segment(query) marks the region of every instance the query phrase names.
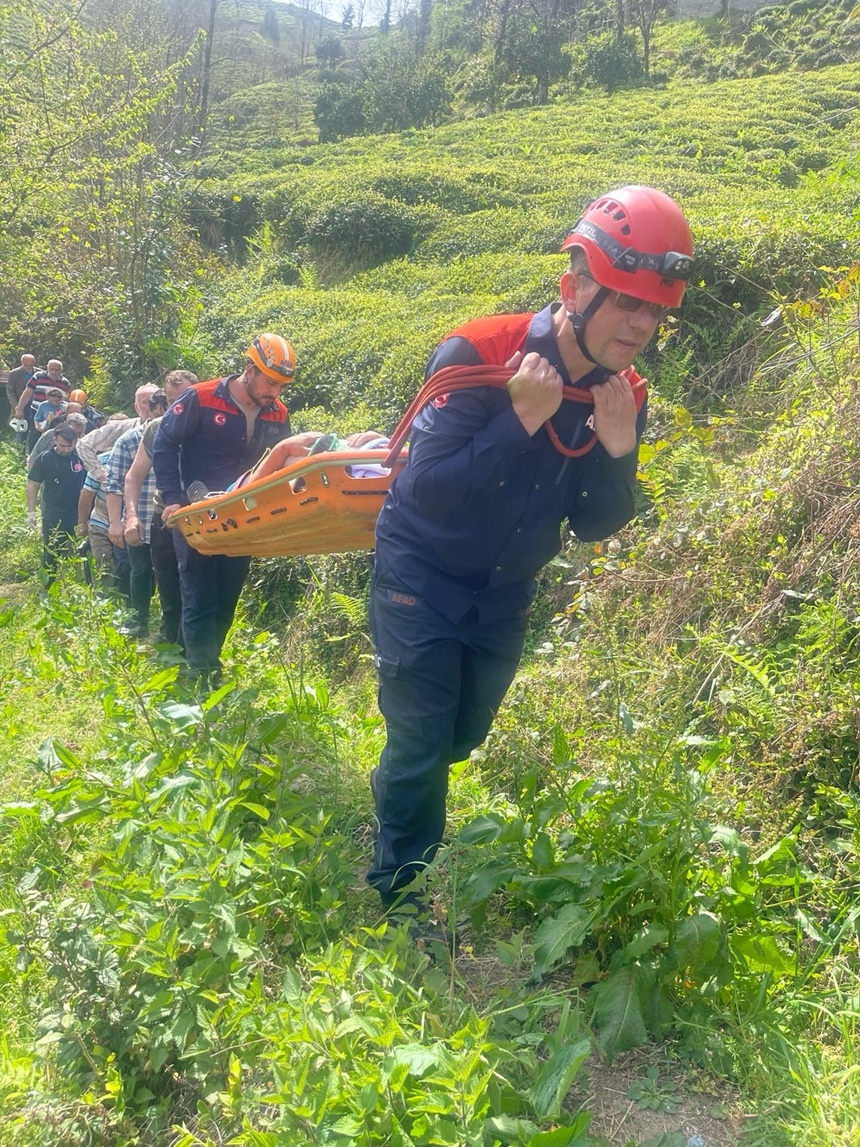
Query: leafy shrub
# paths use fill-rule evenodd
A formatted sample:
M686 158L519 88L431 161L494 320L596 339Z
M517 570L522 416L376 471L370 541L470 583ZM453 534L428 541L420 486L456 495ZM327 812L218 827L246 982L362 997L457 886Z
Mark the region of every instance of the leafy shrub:
M639 85L644 79L643 67L636 48L635 35L626 33L620 40L614 32L608 32L588 39L583 46L581 63L580 82L596 84L604 88L609 93Z
M314 119L319 132L319 139L322 144L361 134L366 130L367 122L361 103L353 86L342 82L328 82L322 85L314 106Z
M310 220L301 244L312 256L327 275L344 275L408 253L416 237L420 218L414 210L372 192L365 192L359 197L334 203L321 211Z
M792 839L783 840L754 860L736 832L713 820L706 778L728 745L708 748L691 768L682 749L672 760L651 763L628 761L623 781L578 774L563 736L556 731L555 770L549 777L529 775L517 801L520 814L482 816L462 830L462 842L493 846L487 859L473 861L463 895L478 909L498 889L542 918L534 937L535 972L541 976L575 951L577 980L601 981L592 999L605 1053L612 1057L664 1032L679 1005L694 1011L698 999L754 1009L758 987L768 978L792 973L796 956L776 938L795 938L787 919L794 893L790 886L801 879ZM779 888L789 889L780 905ZM549 825L564 826L556 833L547 830Z
M11 937L21 946L23 964L43 961L54 984L50 1006L39 1022L42 1039L53 1047L64 1072L84 1090L94 1075L116 1080L119 1111L166 1104L172 1092L170 1079L177 1071L207 1090L227 1076L230 1052L215 1028L222 1001L245 994L259 970L263 937L286 955L300 935L337 930L344 904L336 891L342 877L340 850L323 846L327 823L296 790L297 767L288 765L285 748L295 717L271 713L256 728L254 754L209 744L209 752L196 750L206 710L154 697L177 676L174 668L140 684L139 696L153 699L147 716L157 749L141 761L129 761L118 782L85 767L70 751L48 744L40 756L54 783L39 795L52 810L58 832L100 821L113 832L111 847L98 858L99 876L89 903L57 910L36 879L23 893L24 931Z
M465 214L498 206L513 199L502 191L482 185L479 172L468 171L461 179L446 173L431 171L425 169L407 170L389 170L376 177L371 188L387 198L400 201L413 206L428 203L457 214Z

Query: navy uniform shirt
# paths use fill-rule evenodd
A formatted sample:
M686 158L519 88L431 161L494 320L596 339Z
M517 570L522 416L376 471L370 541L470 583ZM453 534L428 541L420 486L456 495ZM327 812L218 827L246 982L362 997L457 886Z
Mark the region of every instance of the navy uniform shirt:
M53 447L39 456L34 462L28 473L29 480L41 483L43 515L47 517L53 517L76 520L79 496L86 474L86 470L76 452L66 455L60 455Z
M259 461L267 450L290 434L289 412L279 399L257 413L252 437L248 441L246 416L229 393L229 384L237 375L196 384L184 392L163 416L153 446L152 460L158 489L165 505L188 503L187 488L193 481L200 481L211 491L221 491Z
M599 540L618 530L633 517L637 451L614 459L599 444L579 458L565 458L555 449L543 427L530 437L517 416L506 388L481 387L455 392L425 407L413 424L408 463L394 483L380 515L377 530L376 577L390 575L455 623L475 606L483 624L525 609L533 598L536 573L561 549L560 527L565 518L581 541ZM571 384L552 331L552 306L533 316L521 349L526 354L534 351L552 363L567 386ZM566 447L582 446L591 436L591 407L564 400L552 423ZM428 376L445 366L487 363L468 339L457 335L442 342L428 363ZM644 404L637 423L637 438L645 426Z

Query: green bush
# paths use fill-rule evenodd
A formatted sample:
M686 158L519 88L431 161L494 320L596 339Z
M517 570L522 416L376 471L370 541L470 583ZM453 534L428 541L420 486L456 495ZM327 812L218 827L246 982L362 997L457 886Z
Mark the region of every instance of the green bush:
M310 220L301 244L311 255L327 277L339 277L408 253L418 233L420 217L415 210L371 192L365 192L361 196L333 203L322 210Z

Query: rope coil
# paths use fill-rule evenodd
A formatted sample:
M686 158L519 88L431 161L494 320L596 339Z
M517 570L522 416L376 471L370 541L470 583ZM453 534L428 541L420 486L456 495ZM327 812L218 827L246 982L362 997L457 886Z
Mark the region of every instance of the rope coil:
M504 388L517 372L513 367L488 365L474 365L442 367L426 381L406 412L390 438L389 451L383 464L387 467L393 464L406 440L416 417L426 405L443 395L480 386ZM544 425L551 443L561 455L571 458L579 457L589 452L598 441L594 433L584 446L574 449L565 446L560 439L550 419ZM563 400L593 405L592 390L565 385L562 389ZM647 384L645 379L638 379L630 385L635 398L644 393Z

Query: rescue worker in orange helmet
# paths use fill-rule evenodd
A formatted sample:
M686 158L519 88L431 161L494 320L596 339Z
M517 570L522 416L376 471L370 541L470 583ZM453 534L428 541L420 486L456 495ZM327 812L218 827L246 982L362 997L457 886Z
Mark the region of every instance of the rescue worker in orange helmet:
M82 389L78 388L71 391L69 395L69 403L80 405L80 411L85 417L87 424L87 433L105 424L106 419L104 414L89 403L87 393Z
M162 420L153 445L152 463L158 489L163 499L165 524L176 511L210 491L221 491L257 462L269 448L290 435L289 411L279 395L295 374L295 353L289 340L277 334L264 333L255 338L246 351L242 373L201 382L185 391L169 408ZM180 530L172 531L179 566L183 639L191 673L203 686L218 681L221 670L220 656L250 564L250 557L203 556L191 548Z
M681 207L664 192L648 187L626 186L599 197L586 208L562 246L571 259L560 280L560 299L537 314L501 315L470 322L452 332L431 355L426 376L450 366L509 366L514 373L505 387L477 386L437 397L415 419L407 464L394 482L378 519L370 618L387 740L372 780L379 829L367 881L379 891L386 910L408 900L421 911L420 874L436 853L445 830L448 769L483 741L518 666L538 571L560 550L563 521L584 541L602 540L633 518L638 444L646 419L645 387L632 366L671 309L680 305L693 265L693 240ZM594 400L563 401L563 386L574 386Z

